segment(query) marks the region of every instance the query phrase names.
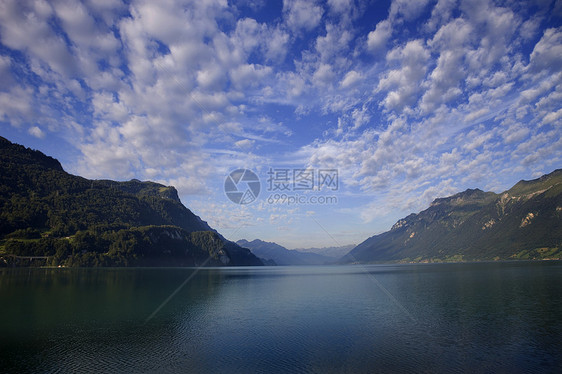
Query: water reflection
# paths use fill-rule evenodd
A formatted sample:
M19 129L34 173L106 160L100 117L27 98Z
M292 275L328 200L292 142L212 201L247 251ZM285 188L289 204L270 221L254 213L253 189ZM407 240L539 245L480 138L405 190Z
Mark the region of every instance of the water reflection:
M195 269L5 269L0 272L0 371L21 372L265 372L333 372L490 371L531 372L552 371L561 367L562 337L562 268L560 263L547 263L353 266L335 267L222 268L201 270L146 324L146 320ZM416 320L410 319L374 281L373 276Z

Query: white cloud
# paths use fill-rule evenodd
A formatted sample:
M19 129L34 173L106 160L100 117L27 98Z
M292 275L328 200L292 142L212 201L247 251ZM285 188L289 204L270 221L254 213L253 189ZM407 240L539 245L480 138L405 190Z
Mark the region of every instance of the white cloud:
M353 70L347 73L344 78L340 83L341 87L344 88L349 88L354 86L362 80L362 78L361 73Z
M125 105L121 102L115 99L114 95L108 92L97 92L93 94L92 100L92 104L94 111L95 116L101 119L106 119L120 123L124 122L128 119L129 112Z
M465 3L462 8L468 15L468 20L474 25L474 29L478 31L481 35L478 49L471 51L467 54L468 64L471 71L477 72L488 73L488 70L501 59L510 54L513 48L512 38L520 22L519 18L509 9L498 7L492 7L488 4L483 2L473 6Z
M258 85L268 76L272 73L271 67L252 64L244 64L239 66L235 69L231 71L231 81L237 88L242 89L249 87Z
M378 51L385 47L392 34L392 29L391 24L389 20L383 20L376 25L375 30L371 31L368 35L367 42L367 47L369 51L374 52Z
M353 0L328 0L327 2L330 8L330 10L336 13L343 14L349 12L349 10L353 8L354 4L353 5Z
M442 50L462 50L468 47L476 41L474 26L469 22L462 18L457 18L440 27L438 31L434 35L432 39L429 43L432 47Z
M4 56L0 55L0 90L4 90L8 87L13 85L16 83L11 71L11 58L8 56Z
M562 66L562 28L554 29L556 28L550 28L545 31L540 41L535 46L530 56L531 63L530 65L532 69L545 69L552 72L560 70L560 66Z
M437 4L433 8L430 18L425 25L428 30L433 31L438 27L438 25L447 23L450 19L454 10L457 5L458 0L438 0Z
M182 176L161 180L159 182L166 185L174 186L178 190L181 195L186 195L207 194L208 192L205 179L200 175L192 175L190 176Z
M470 123L479 118L489 113L490 112L489 108L485 107L476 110L467 114L464 118L465 123Z
M238 148L243 149L248 149L252 147L254 145L255 141L255 140L248 139L244 139L242 140L237 141L233 144Z
M322 6L318 5L316 1L302 0L283 0L283 10L288 27L296 34L302 30L311 30L318 26L324 12Z
M20 86L15 86L7 92L0 92L0 120L6 122L10 123L13 125L19 125L32 119L34 114L33 102L34 102L32 89L28 88L23 88Z
M314 73L312 78L313 82L317 85L323 86L331 84L334 81L335 75L330 65L326 64L321 64L318 68Z
M4 1L0 6L0 35L2 43L12 49L25 51L33 58L45 63L55 72L64 77L77 75L78 67L74 57L67 47L63 39L54 32L49 25L49 20L53 12L50 4L44 1L39 1L32 3L16 1Z
M99 30L93 17L89 14L88 10L83 4L75 2L55 2L53 4L56 15L61 21L66 34L73 44L78 47L77 52L86 52L97 55L97 57L101 58L114 53L121 45L110 30L104 32Z
M367 110L368 109L365 108L361 109L356 109L352 112L352 116L354 123L354 129L357 129L368 123L370 121L371 117L368 113L367 115Z
M231 37L232 42L237 49L244 51L244 53L249 54L258 50L269 60L276 62L283 61L287 53L289 38L289 34L278 26L273 26L262 23L262 24L251 18L245 18L237 21L236 29L234 33Z
M437 61L437 65L430 75L428 83L429 88L422 97L420 107L423 112L427 113L433 110L437 107L459 96L462 92L460 88L461 82L466 76L466 72L459 68L462 64L462 54L451 51L444 51L439 57Z
M43 138L45 137L45 133L37 126L32 126L34 127L29 128L28 132L35 137L39 138Z
M316 41L316 49L320 56L320 60L324 62L337 58L344 59L350 46L350 42L352 41L353 37L352 33L342 26L336 26L332 24L326 24L326 36L319 36Z
M227 79L225 72L221 66L215 64L210 66L204 67L196 73L196 79L199 89L213 91L222 89L226 83Z
M289 35L285 32L279 28L275 28L267 33L266 51L266 57L271 60L275 62L282 62L285 58L287 51L289 39Z
M536 35L540 26L540 24L542 21L541 17L537 16L534 16L528 20L523 23L520 28L520 34L523 38L525 40L532 40Z
M562 78L562 73L558 73L558 74L544 78L539 83L532 86L522 91L521 94L522 99L526 102L531 102L535 100L539 96L543 95L552 89L556 84L556 82L560 82Z
M387 110L401 110L406 106L410 106L416 103L418 99L417 95L421 88L420 86L427 70L427 62L430 56L429 52L425 48L422 40L409 41L405 46L395 48L387 53L386 58L390 66L394 66L398 65L398 68L391 70L384 74L377 88L377 92L387 92L383 104Z
M409 21L413 20L419 17L424 9L431 0L394 0L391 5L390 9L389 16L392 19L396 17L401 16L405 19Z
M502 131L502 136L505 143L509 144L519 142L525 138L531 131L527 128L520 124L516 124L511 126L510 126Z
M560 122L562 121L558 121L562 118L562 109L557 110L559 111L549 113L543 117L542 122L544 124L551 123Z
M70 170L92 178L150 179L176 185L182 195L197 194L191 201L217 228L234 226L229 215L239 224L255 225L258 221L250 209L241 213L222 205L221 192L216 190L229 170L240 167L259 167L273 161L337 167L346 193L362 196L360 218L367 220L425 207L430 200L468 187L507 186L507 175L520 177L559 163L562 86L562 28L545 29L550 5L537 5L535 14L522 3L479 1L393 1L387 17L375 26L362 23L366 4L349 0L329 0L326 5L316 1L286 0L276 18L261 17L265 3L245 2L246 6L229 5L227 1L148 1L81 1L0 1L0 37L6 56L0 56L0 121L18 127L17 131L47 139L52 132L64 137L83 154ZM285 211L259 207L262 219L283 223ZM196 205L202 194L212 194L209 201Z

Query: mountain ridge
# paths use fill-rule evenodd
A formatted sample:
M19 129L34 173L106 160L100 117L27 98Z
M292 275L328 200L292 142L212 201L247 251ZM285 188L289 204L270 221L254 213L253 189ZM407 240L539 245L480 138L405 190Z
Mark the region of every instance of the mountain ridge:
M180 266L264 265L250 251L227 240L182 204L175 188L157 183L134 180L122 182L107 180L91 180L65 172L58 160L0 137L0 266L31 265L26 258L45 258L41 265L62 266Z
M428 208L418 213L413 213L397 221L389 231L370 237L361 243L340 259L338 263L369 262L430 262L562 258L562 169L557 169L534 180L522 180L509 189L501 193L485 192L479 189L468 189L448 197L435 199Z
M314 253L301 252L296 250L290 250L274 242L268 242L257 239L250 241L242 239L235 242L242 247L249 248L257 257L267 260L272 260L278 265L321 265L333 262L338 259Z
M347 253L357 245L351 244L349 245L338 246L326 247L321 247L299 248L294 248L293 250L306 253L314 253L322 255L336 259L338 259Z

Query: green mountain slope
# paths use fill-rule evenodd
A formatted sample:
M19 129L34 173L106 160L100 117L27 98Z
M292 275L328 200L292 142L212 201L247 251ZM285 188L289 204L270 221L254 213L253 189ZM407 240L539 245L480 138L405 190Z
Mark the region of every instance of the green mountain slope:
M470 189L447 198L436 199L429 208L417 214L412 214L400 220L387 232L372 237L357 246L340 261L345 263L358 262L381 262L394 261L411 262L462 261L558 258L562 258L562 171L560 169L532 181L521 181L510 189L500 194Z
M190 266L203 264L210 265L261 265L260 261L248 250L226 240L182 204L175 189L157 183L134 180L126 182L118 182L106 180L90 180L66 173L58 161L41 153L10 142L0 136L0 258L0 265L19 265L40 264L74 266L114 266L159 265ZM28 259L29 256L46 258Z

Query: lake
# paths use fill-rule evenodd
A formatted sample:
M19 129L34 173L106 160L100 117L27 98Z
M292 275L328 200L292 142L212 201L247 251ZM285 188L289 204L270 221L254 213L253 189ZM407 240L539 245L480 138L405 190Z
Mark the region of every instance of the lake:
M262 373L503 372L507 373L558 372L562 369L562 261L538 262L295 267L191 268L77 269L0 269L0 373Z

